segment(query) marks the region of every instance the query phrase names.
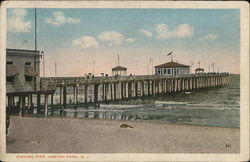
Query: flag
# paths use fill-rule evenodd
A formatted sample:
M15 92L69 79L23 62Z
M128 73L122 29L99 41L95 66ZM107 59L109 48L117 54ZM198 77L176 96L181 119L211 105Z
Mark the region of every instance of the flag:
M167 56L171 55L172 53L172 51L168 53Z

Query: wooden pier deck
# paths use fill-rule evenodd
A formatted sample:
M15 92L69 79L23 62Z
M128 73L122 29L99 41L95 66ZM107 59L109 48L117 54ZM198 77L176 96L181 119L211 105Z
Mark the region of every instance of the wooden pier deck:
M44 113L46 117L48 113L48 107L50 107L50 112L54 109L60 107L62 114L69 104L82 105L88 106L90 105L98 107L101 103L108 103L114 101L124 100L157 95L172 94L189 91L202 89L206 88L227 86L229 83L229 73L212 73L208 74L196 74L168 76L149 75L133 76L125 76L103 77L85 78L87 77L48 77L40 78L40 90L47 91L51 93L37 94L36 106L38 114L42 108ZM27 107L25 101L25 97L22 101L22 105L19 105L20 114L24 114L26 112L25 109L29 109L34 107L32 99L28 96L28 100ZM13 95L8 95L8 106L11 110L14 104L15 105ZM55 91L59 91L59 104L54 104L54 99ZM79 88L83 89L84 102L79 102ZM70 95L73 93L73 101L67 101L67 95L69 95L69 88L73 89ZM41 98L43 98L43 106L41 103ZM50 106L48 100L50 96Z

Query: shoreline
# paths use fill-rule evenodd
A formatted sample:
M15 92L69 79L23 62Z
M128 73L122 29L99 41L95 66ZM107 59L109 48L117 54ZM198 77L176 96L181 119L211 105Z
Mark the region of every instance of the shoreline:
M152 123L175 125L183 125L187 126L202 127L212 127L225 128L236 129L240 129L240 127L229 127L223 126L207 125L203 124L205 125L194 124L190 123L172 122L160 120L128 120L112 119L94 118L75 117L64 116L47 116L47 119L51 119L55 118L56 119L71 119L88 120L93 120L110 121L115 121L134 122ZM21 117L29 118L42 118L46 119L44 116L42 116L36 115L38 116L32 115L26 115ZM12 115L10 116L16 117L20 117L19 115Z
M39 118L35 117L25 117L11 116L11 121L8 135L7 136L7 153L239 153L240 149L240 129L238 128L217 127L175 123L169 123L158 121L138 121L116 120L80 118L62 117ZM131 126L133 127L119 127L123 124Z

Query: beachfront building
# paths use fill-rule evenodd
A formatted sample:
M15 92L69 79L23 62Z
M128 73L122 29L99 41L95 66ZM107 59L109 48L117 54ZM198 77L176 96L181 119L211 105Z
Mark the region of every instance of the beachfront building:
M182 64L175 62L172 61L170 62L155 66L155 75L176 75L189 74L190 72L190 67L187 65Z
M127 68L121 66L117 66L113 68L112 69L112 75L115 76L126 76Z
M195 74L204 74L204 69L202 68L199 68L195 69Z
M10 49L6 49L6 102L7 114L18 113L21 115L27 113L25 112L31 113L33 112L34 104L36 104L37 109L37 113L40 113L41 103L41 98L43 98L45 110L45 115L47 110L48 96L51 95L51 99L53 99L54 90L47 88L42 88L40 84L40 60L41 58L40 51L34 50Z
M13 92L34 91L36 90L37 84L38 79L39 81L40 63L40 56L39 51L30 50L12 49L7 49L6 54L6 89L7 93Z

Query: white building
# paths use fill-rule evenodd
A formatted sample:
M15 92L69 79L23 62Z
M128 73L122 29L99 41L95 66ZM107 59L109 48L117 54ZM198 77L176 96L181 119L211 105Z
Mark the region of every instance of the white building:
M195 74L204 74L204 69L202 68L199 68L195 69Z
M121 66L117 66L113 68L112 69L112 75L115 76L126 76L126 74L127 68Z
M159 65L155 66L155 75L176 75L189 74L190 72L190 66L182 64L176 63L178 62L170 62Z

